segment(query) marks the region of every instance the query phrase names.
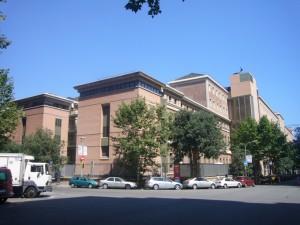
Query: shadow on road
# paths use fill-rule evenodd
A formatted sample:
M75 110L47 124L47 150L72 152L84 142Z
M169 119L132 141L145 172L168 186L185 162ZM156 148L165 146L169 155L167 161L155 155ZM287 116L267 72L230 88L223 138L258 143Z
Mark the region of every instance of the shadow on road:
M217 225L221 224L240 225L256 225L260 224L267 225L292 225L299 224L299 220L300 204L267 204L247 203L232 201L224 201L197 199L175 199L153 198L123 198L101 197L88 196L86 197L59 199L51 199L44 201L35 200L19 203L9 203L0 205L0 225L16 224L29 225L36 224L49 225L57 224L66 225L70 224L75 225L139 225L158 225L162 224L171 225L186 225L190 224L197 225Z

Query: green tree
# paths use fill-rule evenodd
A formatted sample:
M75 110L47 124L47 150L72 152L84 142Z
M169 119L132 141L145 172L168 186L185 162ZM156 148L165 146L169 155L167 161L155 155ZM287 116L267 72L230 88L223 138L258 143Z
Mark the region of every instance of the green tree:
M185 156L189 157L192 170L192 176L199 176L200 171L199 170L200 156L204 154L208 158L217 158L225 147L224 139L221 130L220 124L217 118L212 114L208 113L204 111L194 112L186 110L180 110L175 114L172 135L172 143L171 145L174 149L175 159L176 163L182 161L183 157Z
M22 111L19 109L14 101L13 91L14 87L13 79L8 77L8 70L0 69L0 148L9 141L12 136L12 133L16 128L19 123L22 116Z
M141 10L143 5L146 3L147 3L149 8L148 15L152 16L153 17L161 13L162 12L160 8L160 0L129 0L125 7L128 10L130 10L136 13ZM183 1L185 0L181 0Z
M160 154L164 154L165 152L161 150L166 142L167 142L170 131L168 127L172 117L168 114L165 106L149 106L144 98L133 99L130 104L123 103L121 104L113 117L114 126L120 130L119 136L111 137L114 144L113 145L115 152L123 166L133 175L136 174L138 183L139 182L139 178L143 173L157 171L158 165L155 160Z
M34 134L26 136L24 139L23 145L24 153L29 154L27 155L32 155L35 157L35 161L40 162L48 162L52 161L55 169L57 170L62 166L64 165L66 161L66 157L62 156L61 157L60 151L61 153L61 149L64 145L64 143L54 136L52 131L48 129L38 128Z
M232 153L236 155L233 157L238 157L237 155L242 158L241 163L245 161L245 150L247 151L246 154L250 154L249 153L253 156L252 161L253 159L253 172L255 176L256 178L257 176L257 183L261 170L260 162L263 158L263 155L258 147L257 148L258 144L259 137L257 128L258 126L257 122L256 122L253 118L249 117L248 118L240 123L236 129L233 129L232 134L232 148L238 149ZM257 143L253 142L257 140Z
M4 49L9 45L11 44L11 41L10 41L5 37L6 36L0 33L0 49ZM6 19L6 18L2 13L0 10L0 21L2 21ZM6 2L6 0L0 0L0 3Z
M300 127L297 127L295 130L295 139L293 143L294 151L295 149L293 157L295 165L295 168L300 168Z
M2 146L0 152L11 153L23 153L23 146L22 144L18 144L12 141L8 141L4 146L3 144L3 148Z

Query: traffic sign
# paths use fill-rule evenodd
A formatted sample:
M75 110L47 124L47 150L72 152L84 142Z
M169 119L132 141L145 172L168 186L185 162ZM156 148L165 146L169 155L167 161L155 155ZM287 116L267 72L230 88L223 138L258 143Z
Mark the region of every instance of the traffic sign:
M246 166L248 166L248 162L245 161L244 164L244 166L248 167Z
M85 158L86 157L82 155L81 157L80 155L80 159L82 162Z

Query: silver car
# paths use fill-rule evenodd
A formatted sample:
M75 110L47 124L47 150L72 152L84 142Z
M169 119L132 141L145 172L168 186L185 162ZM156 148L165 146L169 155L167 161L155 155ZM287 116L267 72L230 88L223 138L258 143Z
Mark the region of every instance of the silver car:
M184 181L183 182L183 187L186 188L191 188L195 189L200 188L208 188L215 189L216 185L214 182L210 181L205 178L201 177L194 177L196 178L191 178Z
M103 189L112 188L117 188L126 189L137 188L137 184L134 182L130 182L123 179L119 177L109 177L103 180L100 180L100 187L105 188Z
M156 190L161 189L174 189L178 190L182 189L182 184L178 182L172 181L171 179L162 177L153 177L145 181L145 187L148 188Z
M215 181L216 185L216 187L220 188L219 187L225 188L234 187L241 188L242 186L243 185L239 182L234 180L235 179L229 178L221 178L223 179L219 179Z

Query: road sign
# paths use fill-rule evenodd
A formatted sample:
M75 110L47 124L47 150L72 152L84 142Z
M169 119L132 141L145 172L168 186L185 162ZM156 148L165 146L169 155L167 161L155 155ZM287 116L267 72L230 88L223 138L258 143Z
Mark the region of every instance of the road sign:
M248 167L246 166L248 166L248 162L244 162L244 166Z
M81 157L80 155L80 159L82 162L85 158L86 157L82 155Z

